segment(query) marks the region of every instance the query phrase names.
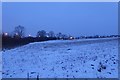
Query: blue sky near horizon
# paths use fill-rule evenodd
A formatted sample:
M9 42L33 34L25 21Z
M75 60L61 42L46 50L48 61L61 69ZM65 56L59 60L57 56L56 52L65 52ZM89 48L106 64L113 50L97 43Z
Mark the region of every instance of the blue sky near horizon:
M5 4L5 1L2 5L2 10L3 8L2 15L2 24L3 32L12 32L15 26L20 25L24 26L26 30L26 35L30 34L34 36L35 36L38 30L46 30L47 32L49 31L53 31L56 33L61 32L65 34L69 34L74 36L87 35L105 35L118 34L118 3L112 2L46 2L48 3L40 2L36 2L38 3L32 2L10 2L12 3L6 2Z

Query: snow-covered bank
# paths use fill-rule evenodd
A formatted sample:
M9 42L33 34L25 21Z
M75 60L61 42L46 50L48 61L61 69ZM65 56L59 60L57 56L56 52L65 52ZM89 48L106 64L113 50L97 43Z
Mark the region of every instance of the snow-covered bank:
M40 78L87 78L95 78L100 77L113 78L117 78L118 76L118 40L116 39L111 39L109 40L89 40L85 41L83 40L79 40L53 41L40 42L32 43L29 44L21 47L9 50L6 51L2 53L3 55L3 78L27 78L27 73L31 74L30 75L30 77L32 77L36 78L36 77L38 74Z

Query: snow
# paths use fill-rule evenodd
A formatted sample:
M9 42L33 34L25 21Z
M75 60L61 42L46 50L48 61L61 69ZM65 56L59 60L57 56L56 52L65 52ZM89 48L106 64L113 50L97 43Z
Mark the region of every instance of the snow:
M101 40L96 39L88 40L85 39L81 40L59 40L53 41L37 42L26 45L13 49L2 52L3 58L3 72L2 74L3 78L27 78L27 74L29 73L29 77L32 78L36 78L38 74L39 76L39 78L118 78L118 39L99 39Z

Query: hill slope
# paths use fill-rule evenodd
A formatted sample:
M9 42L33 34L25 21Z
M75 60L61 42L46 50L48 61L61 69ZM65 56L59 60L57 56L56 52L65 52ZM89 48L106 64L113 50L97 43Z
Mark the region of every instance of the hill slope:
M96 77L102 78L117 78L118 76L118 40L116 39L102 39L98 40L71 40L61 41L63 40L55 41L51 41L41 42L31 43L27 45L13 49L3 52L3 78L27 78L27 74L29 73L29 77L36 78L36 77L38 74L40 78L87 78L98 78Z

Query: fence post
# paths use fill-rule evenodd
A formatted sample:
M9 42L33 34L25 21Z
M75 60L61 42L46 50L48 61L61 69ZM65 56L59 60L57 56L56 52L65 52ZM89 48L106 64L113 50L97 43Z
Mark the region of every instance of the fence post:
M37 79L38 80L39 80L39 74L38 72Z
M29 80L29 71L27 74L27 80Z

